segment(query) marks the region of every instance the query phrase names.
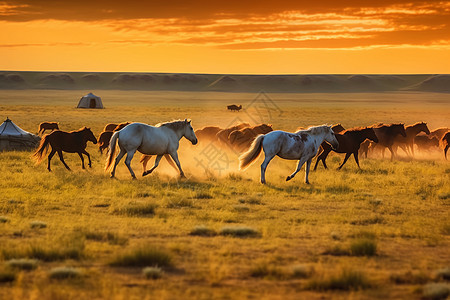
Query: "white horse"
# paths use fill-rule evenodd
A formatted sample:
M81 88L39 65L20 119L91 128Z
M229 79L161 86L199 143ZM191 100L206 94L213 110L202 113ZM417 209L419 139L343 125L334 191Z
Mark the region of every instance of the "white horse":
M169 154L175 162L180 172L180 176L185 177L179 161L177 151L179 147L179 141L183 136L190 141L194 146L198 141L191 124L190 120L185 119L184 121L179 120L170 122L163 123L153 126L141 123L133 123L128 125L121 130L114 133L110 141L107 160L105 170L109 170L111 166L116 146L116 140L119 147L120 151L116 158L111 175L112 179L115 175L115 171L118 164L124 155L127 154L125 163L129 170L133 179L137 178L136 177L131 167L130 163L136 150L144 154L151 155L157 155L154 166L149 170L144 172L143 176L150 174L158 165L164 154Z
M281 131L273 131L263 135L259 135L253 142L249 150L240 156L240 170L244 169L257 159L263 148L265 155L264 161L261 165L261 183L266 184L265 173L267 166L272 159L277 155L282 158L292 160L299 160L296 170L285 179L288 181L298 173L305 162L307 163L305 171L305 183L309 184L308 176L312 159L317 153L319 148L323 141L329 142L334 150L338 148L338 142L333 131L330 126L324 125L321 126L311 127L306 130L302 130L292 133Z

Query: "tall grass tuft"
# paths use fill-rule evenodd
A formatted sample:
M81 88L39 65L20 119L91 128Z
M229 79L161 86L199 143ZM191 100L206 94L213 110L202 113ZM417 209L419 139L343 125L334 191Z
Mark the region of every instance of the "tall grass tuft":
M450 281L450 267L447 267L436 271L436 278L439 280L443 280Z
M44 222L40 221L34 221L30 222L30 227L34 229L40 229L48 227L46 226L48 225Z
M6 283L15 281L17 276L15 273L9 270L0 270L0 283Z
M144 275L146 279L158 279L162 277L164 272L163 272L161 268L157 267L147 267L143 269L143 275Z
M372 256L376 255L377 249L377 244L375 240L367 239L365 238L361 238L363 239L356 239L351 242L350 247L350 254L353 256Z
M28 271L36 269L38 265L38 261L35 259L27 259L23 258L21 259L12 259L6 262L6 265L13 268L17 269L24 270Z
M113 213L121 215L124 215L134 217L149 217L154 215L155 213L155 209L159 206L153 203L142 203L140 204L130 204L126 206L119 208L113 209Z
M223 227L220 232L220 234L225 236L242 237L255 237L259 235L258 231L252 228L244 226L238 226L230 227L226 226L228 227Z
M313 267L309 266L301 265L295 265L291 267L292 275L293 278L309 278L314 272L315 271Z
M148 266L171 267L172 265L172 256L166 251L162 249L157 248L153 246L140 246L140 247L133 249L121 254L119 254L108 264L116 267L144 267Z
M80 278L82 275L81 271L77 269L70 267L57 267L50 270L49 277L52 279L62 280L63 279L71 279Z
M0 223L6 223L10 221L8 217L4 216L0 216Z
M100 232L88 231L84 230L83 233L86 239L101 242L106 242L112 245L123 245L127 244L128 240L127 238L120 235L116 233L110 232Z
M373 285L371 283L363 273L358 271L343 269L341 273L324 279L312 279L307 285L308 289L323 291L330 290L353 290L366 289L371 287Z
M273 265L269 265L268 263L260 263L253 267L250 271L250 276L252 277L256 277L270 279L285 279L287 278L287 274L283 272L283 270L282 269L278 267Z
M190 232L190 235L197 236L213 236L217 235L216 231L203 225L200 225L200 226L193 227L195 228Z

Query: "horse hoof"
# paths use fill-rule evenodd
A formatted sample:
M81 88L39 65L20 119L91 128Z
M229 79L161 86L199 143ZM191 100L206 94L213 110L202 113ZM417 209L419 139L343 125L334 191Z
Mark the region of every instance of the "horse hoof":
M286 179L286 181L288 181L292 179L290 176L287 176Z
M136 180L137 179L136 176L132 175L132 180Z
M142 177L144 177L148 174L147 173L145 170L142 174Z
M309 185L310 183L311 182L307 181L304 183Z

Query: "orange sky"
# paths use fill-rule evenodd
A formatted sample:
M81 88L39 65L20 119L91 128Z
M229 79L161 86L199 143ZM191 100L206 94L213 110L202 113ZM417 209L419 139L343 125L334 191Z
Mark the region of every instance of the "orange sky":
M158 1L130 0L126 1L94 0L63 1L55 0L0 0L0 70L95 71L178 72L213 73L300 73L450 73L450 1L414 1L392 0L341 1L331 0L322 1L284 0L266 2L260 1L231 0L222 2L208 0L192 1Z

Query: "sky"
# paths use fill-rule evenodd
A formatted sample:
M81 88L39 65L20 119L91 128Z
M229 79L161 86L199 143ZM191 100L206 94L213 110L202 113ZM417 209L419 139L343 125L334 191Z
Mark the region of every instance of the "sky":
M217 73L238 74L421 74L450 73L450 1L367 0L363 1L341 0L287 0L265 1L230 0L224 1L203 0L187 1L175 0L157 1L135 0L116 1L112 0L79 0L75 1L45 0L0 0L0 70L43 71Z

